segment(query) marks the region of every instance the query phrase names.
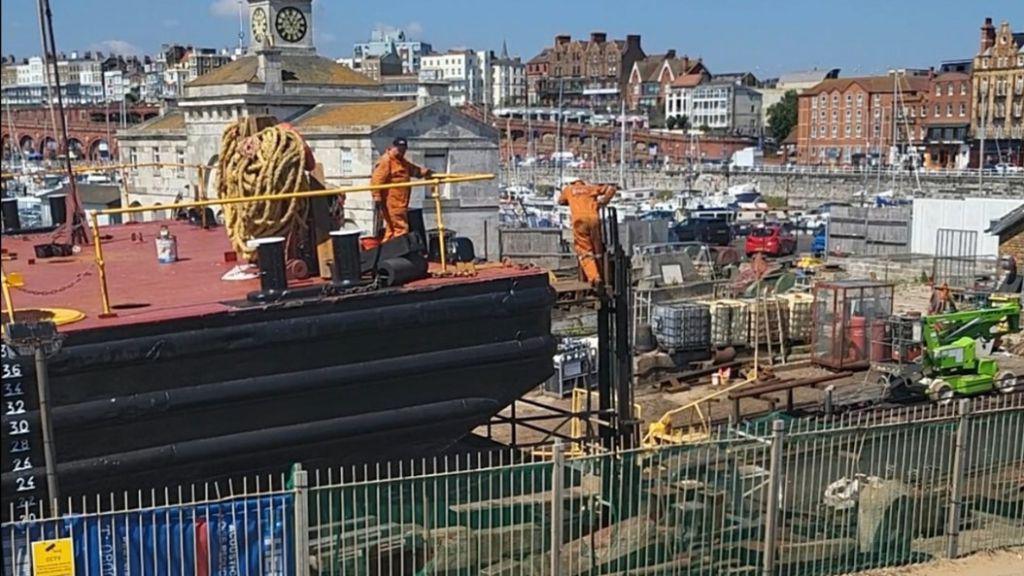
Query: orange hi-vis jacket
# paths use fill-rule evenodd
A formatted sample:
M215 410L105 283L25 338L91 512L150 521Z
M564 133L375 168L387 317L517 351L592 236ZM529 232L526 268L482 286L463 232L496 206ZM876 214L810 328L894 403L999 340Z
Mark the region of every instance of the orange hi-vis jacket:
M600 206L607 204L614 196L616 191L614 186L608 185L590 185L577 181L570 184L563 189L558 201L561 205L568 205L570 209L570 214L573 221L582 220L597 220Z
M371 185L377 185L393 183L407 183L414 177L421 177L424 169L414 164L405 158L398 156L394 148L389 148L380 158L372 173ZM410 188L394 188L373 191L373 199L377 201L383 201L392 193L409 193Z

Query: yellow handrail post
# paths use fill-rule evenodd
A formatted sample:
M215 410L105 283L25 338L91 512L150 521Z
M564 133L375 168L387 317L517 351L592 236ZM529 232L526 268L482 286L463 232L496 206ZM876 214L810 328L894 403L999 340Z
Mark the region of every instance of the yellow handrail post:
M98 215L95 211L91 213L91 223L95 253L95 259L99 276L103 311L101 317L109 317L113 316L110 305L108 288L105 270L105 263L103 258L102 247L99 229Z
M2 267L0 267L0 286L2 286L2 294L7 311L8 319L8 323L13 323L15 320L15 313L9 285L6 273L3 272Z
M207 200L206 185L206 165L197 165L197 174L198 178L197 189L197 196L195 200ZM200 210L202 226L205 230L208 226L205 206L204 208Z
M442 213L439 180L435 179L432 185L432 194L435 204L435 213L438 236L441 269L442 273L446 273L446 258L447 246L445 240L445 230L443 222Z

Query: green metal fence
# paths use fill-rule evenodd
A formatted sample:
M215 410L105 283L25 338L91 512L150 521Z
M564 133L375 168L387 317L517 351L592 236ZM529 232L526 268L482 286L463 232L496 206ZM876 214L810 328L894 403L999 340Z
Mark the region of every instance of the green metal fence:
M347 575L394 574L762 574L766 575L839 574L863 569L917 563L986 549L1024 544L1024 402L1020 396L964 401L958 405L896 409L831 419L768 422L721 431L712 442L647 450L632 450L566 460L557 449L553 460L506 461L502 455L420 462L413 466L339 471L337 477L315 479L308 498L310 563L314 573Z

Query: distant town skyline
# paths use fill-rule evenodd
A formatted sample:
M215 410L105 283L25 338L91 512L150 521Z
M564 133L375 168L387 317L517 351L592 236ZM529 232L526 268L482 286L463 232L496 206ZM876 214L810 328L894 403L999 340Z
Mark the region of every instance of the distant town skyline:
M799 0L775 3L733 0L697 1L642 0L632 5L608 1L556 3L526 0L488 8L479 2L457 0L428 3L401 0L349 9L340 3L316 0L314 30L319 53L333 58L350 56L354 42L366 40L375 27L403 28L413 38L431 42L437 51L458 47L498 50L505 40L513 53L529 59L551 43L555 34L566 33L582 39L595 30L605 31L610 38L623 38L627 34L642 34L644 51L651 55L675 48L679 54L702 58L713 72L750 71L762 79L795 70L841 68L843 76L878 73L894 67L930 67L948 59L972 58L977 51L980 24L987 15L998 23L1008 19L1015 29L1024 28L1024 4L1019 0L903 2L869 0L855 4ZM88 50L129 54L155 54L164 42L230 49L238 44L238 0L181 0L174 2L51 0L59 51ZM3 21L0 48L4 55L27 57L41 52L35 2L28 0L0 0Z

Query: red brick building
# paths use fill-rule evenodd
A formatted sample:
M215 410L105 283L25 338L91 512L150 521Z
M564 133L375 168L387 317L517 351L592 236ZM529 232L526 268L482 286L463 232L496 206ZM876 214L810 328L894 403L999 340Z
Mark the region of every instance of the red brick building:
M634 111L643 110L657 114L663 114L667 93L673 82L687 74L697 73L704 68L700 60L692 60L687 56L678 57L674 49L664 54L648 56L634 63L627 82L626 99L627 108Z
M972 95L970 74L963 72L947 72L932 76L927 95L926 115L924 121L926 132L924 163L925 168L956 169L966 168L970 158L970 132Z
M531 104L557 107L560 97L564 106L572 106L616 109L621 95L625 92L627 80L634 63L646 56L641 47L641 37L637 35L628 35L625 40L608 40L605 32L592 32L588 40L577 40L566 34L556 36L553 46L544 48L542 52L527 62L528 97Z
M928 75L908 72L899 75L898 84L892 76L882 76L828 79L800 94L798 102L797 149L797 163L812 165L860 165L877 162L885 164L901 160L891 153L895 135L900 155L904 157L922 146L927 134L922 117L927 117L927 94L932 85ZM894 110L894 101L898 102L900 110Z

